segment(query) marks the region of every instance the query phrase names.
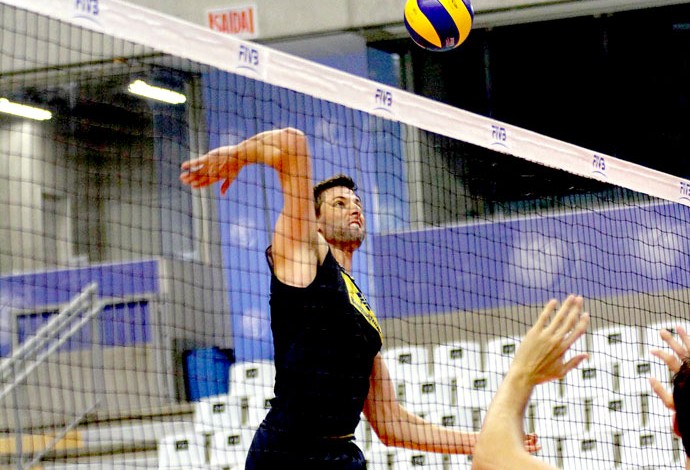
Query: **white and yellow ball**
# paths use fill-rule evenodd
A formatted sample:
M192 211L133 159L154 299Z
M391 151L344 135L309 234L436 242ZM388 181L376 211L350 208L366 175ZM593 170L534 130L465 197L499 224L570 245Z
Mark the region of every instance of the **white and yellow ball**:
M404 23L413 41L424 48L431 51L445 51L453 49L460 45L469 35L473 23L474 13L470 0L407 0L404 13Z

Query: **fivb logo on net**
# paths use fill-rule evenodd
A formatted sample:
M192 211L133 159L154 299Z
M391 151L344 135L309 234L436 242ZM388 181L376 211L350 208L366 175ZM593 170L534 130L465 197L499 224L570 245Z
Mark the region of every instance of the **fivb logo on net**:
M606 168L606 158L600 155L594 154L592 160L592 174L596 176L603 177L601 178L607 179Z
M490 129L491 133L491 146L498 146L506 148L509 148L508 143L508 133L507 128L503 126L498 124L492 124Z
M73 17L76 18L85 19L100 24L101 4L102 0L72 0L72 6L74 13Z
M690 203L690 181L680 181L679 192L679 200L684 202L686 203Z
M383 111L387 113L393 114L393 109L394 99L393 92L382 88L376 88L374 95L374 111Z
M262 56L260 49L244 43L239 45L237 56L237 69L242 69L251 71L257 74L261 75L262 67L263 63Z

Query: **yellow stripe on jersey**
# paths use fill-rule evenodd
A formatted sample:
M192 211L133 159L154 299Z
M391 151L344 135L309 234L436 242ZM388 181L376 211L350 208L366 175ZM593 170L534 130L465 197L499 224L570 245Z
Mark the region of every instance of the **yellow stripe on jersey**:
M343 271L340 272L347 288L350 302L355 308L378 333L382 340L382 332L376 317L368 302L357 286L349 275Z
M414 31L430 43L437 47L442 47L441 40L433 25L425 15L421 11L417 5L417 2L410 1L406 3L404 13L408 22Z
M449 13L458 29L459 33L459 41L462 42L469 35L472 24L472 18L465 4L460 0L438 0L444 7L447 12Z

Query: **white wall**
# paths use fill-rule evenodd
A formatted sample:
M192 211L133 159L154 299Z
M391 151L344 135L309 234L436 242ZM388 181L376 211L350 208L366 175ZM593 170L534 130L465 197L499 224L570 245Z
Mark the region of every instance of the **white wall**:
M259 40L270 40L338 31L357 30L364 28L382 27L394 34L404 35L402 19L405 0L200 0L192 2L175 2L168 0L129 0L133 3L178 17L194 23L206 25L206 10L234 6L256 5L258 14ZM475 28L563 17L594 14L683 3L689 0L568 0L556 2L549 0L472 0L475 11Z

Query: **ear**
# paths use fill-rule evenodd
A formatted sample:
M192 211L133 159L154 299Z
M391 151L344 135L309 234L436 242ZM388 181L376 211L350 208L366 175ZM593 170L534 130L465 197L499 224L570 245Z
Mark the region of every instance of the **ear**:
M674 411L673 418L673 430L674 434L680 438L682 438L682 436L680 433L678 426L677 417L677 415Z

